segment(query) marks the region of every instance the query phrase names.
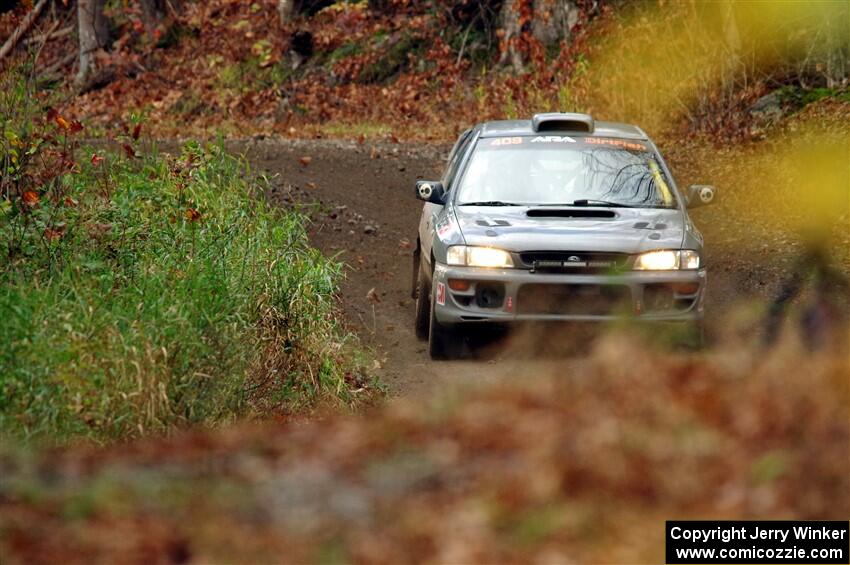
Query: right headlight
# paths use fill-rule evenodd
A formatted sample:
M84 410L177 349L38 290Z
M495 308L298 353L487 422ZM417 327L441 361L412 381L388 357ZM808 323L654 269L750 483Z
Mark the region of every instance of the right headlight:
M508 268L513 267L513 263L510 253L500 249L486 247L464 246L453 246L448 248L447 253L447 264L452 265L497 268Z
M658 250L644 253L635 257L634 270L677 270L681 269L690 270L698 269L700 266L700 257L698 252L693 250Z

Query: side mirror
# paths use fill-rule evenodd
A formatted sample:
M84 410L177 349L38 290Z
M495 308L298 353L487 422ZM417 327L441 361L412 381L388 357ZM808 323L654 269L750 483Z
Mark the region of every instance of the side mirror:
M694 208L704 206L712 203L716 198L717 194L717 190L714 186L708 185L689 185L687 196L688 198L687 204L688 208Z
M445 204L445 191L441 182L433 181L417 181L416 186L416 197L423 201L441 205Z

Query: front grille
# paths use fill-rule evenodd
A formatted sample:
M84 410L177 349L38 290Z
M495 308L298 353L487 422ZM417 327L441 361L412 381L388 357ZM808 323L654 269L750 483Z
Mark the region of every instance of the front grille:
M631 308L631 294L628 286L618 285L581 285L559 284L535 284L521 285L517 297L517 313L522 314L592 315L610 315L629 312Z
M621 253L589 252L554 251L529 251L519 253L520 259L524 266L536 272L575 273L602 273L622 271L627 267L628 255Z

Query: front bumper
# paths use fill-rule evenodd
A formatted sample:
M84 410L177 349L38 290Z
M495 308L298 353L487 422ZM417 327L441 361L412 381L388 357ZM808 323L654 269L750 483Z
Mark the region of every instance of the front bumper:
M443 324L486 322L545 321L607 321L627 317L649 321L690 322L701 320L707 275L705 269L670 271L634 271L618 274L543 273L520 269L499 269L449 266L437 263L435 267L432 283L436 290L434 311L437 321ZM458 288L468 284L469 288L464 290Z

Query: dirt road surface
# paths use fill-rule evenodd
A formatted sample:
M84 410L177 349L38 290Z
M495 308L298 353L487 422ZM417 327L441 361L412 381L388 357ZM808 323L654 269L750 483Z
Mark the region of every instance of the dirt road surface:
M269 177L272 185L270 198L281 205L302 207L312 219L310 231L312 243L329 256L336 257L347 265L341 296L348 326L376 351L380 366L378 373L392 395L409 395L428 391L433 384L474 383L538 373L550 366L565 374L582 361L589 336L575 336L575 327L553 339L548 329L519 332L507 337L486 336L474 346L472 359L447 362L431 362L425 346L413 333L414 301L411 297L411 264L421 203L413 197L414 180L439 178L449 146L400 144L378 144L320 140L258 139L231 143L228 149L245 155L256 169ZM729 305L747 297L769 297L794 260L785 254L765 254L763 238L753 238L753 227L729 216L730 206L723 204L695 211L693 218L706 237L708 250L710 311L708 323L710 332L722 332ZM558 353L540 358L538 348L530 355L528 345L545 346L548 341ZM711 180L677 178L680 184Z

